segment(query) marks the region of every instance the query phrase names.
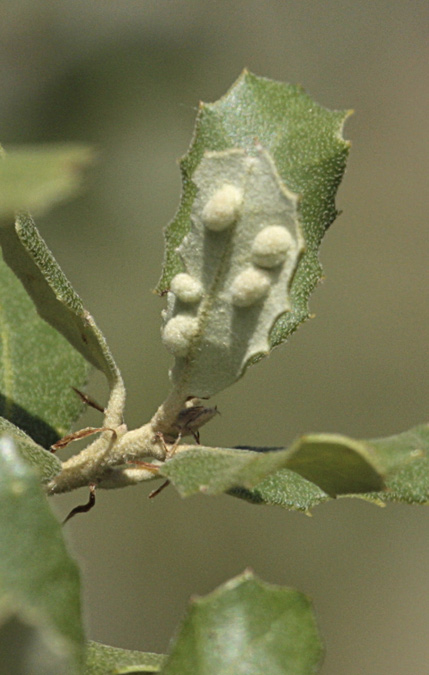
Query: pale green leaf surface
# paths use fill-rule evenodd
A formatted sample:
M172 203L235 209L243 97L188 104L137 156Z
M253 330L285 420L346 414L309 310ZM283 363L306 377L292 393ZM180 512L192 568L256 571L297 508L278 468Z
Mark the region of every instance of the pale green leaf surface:
M385 473L386 490L382 493L368 496L372 499L379 499L386 502L402 502L412 504L425 504L429 502L429 424L423 424L402 433L385 438L369 440L368 444L373 448Z
M29 436L19 428L4 418L0 418L0 437L6 436L12 440L20 454L37 472L43 483L46 482L61 471L61 462L56 456L39 445Z
M81 187L83 176L83 169L93 162L94 154L89 146L74 144L33 146L12 149L1 156L0 165L0 220L13 220L16 211L30 211L35 215L42 213L59 201L69 198Z
M30 216L22 215L17 218L15 226L10 225L0 228L0 244L3 250L3 258L20 280L34 303L41 317L63 335L70 343L87 361L106 374L109 381L114 381L118 375L118 370L104 338L91 316L84 308L80 298L73 289L37 230Z
M289 509L306 511L334 496L359 496L380 505L384 502L400 502L422 504L429 502L429 425L421 425L403 433L386 438L362 441L335 434L312 434L300 438L288 449L257 448L249 449L216 449L200 447L184 452L179 452L161 468L161 473L171 480L182 496L189 496L200 492L210 495L225 492L257 504L279 505Z
M209 189L206 175L201 176L202 167L213 154L223 152L230 158L232 151L240 151L252 158L261 146L273 161L281 183L289 198L291 221L304 234L305 250L284 294L287 305L270 314L266 328L270 348L282 343L309 314L307 299L322 274L317 252L323 235L337 214L334 199L344 171L349 145L341 136L343 125L348 113L329 111L315 103L301 88L273 81L244 72L227 94L214 104L200 104L193 142L188 153L181 162L183 185L182 199L176 216L166 231L166 253L163 273L158 288L159 292L169 290L176 275L184 271L190 260L203 256L205 260L212 261L214 254L211 249L214 234L210 232L199 247L194 246L192 257L186 257L187 235L192 236L191 222L197 223L199 194ZM199 368L198 356L200 352L207 361L209 332L201 336L201 330L193 340L189 354L177 353L173 379L182 378L188 385L190 395L200 393L197 384L200 375L192 376L192 367ZM214 382L208 384L209 374L201 390L210 395L218 389L216 367L212 367ZM263 350L244 351L243 360L248 363L258 360L267 350L264 344ZM229 256L243 253L239 245L225 249ZM213 297L206 293L202 301L202 308L206 311L205 304L215 304ZM279 215L278 209L271 213L264 207L269 223ZM228 330L224 334L227 342L228 331L236 330L238 322L230 321ZM222 278L225 259L221 258L217 279ZM193 316L192 311L180 305L177 310ZM250 213L256 213L259 207L251 202ZM229 287L222 282L219 287L220 294ZM253 322L257 323L258 302L254 311ZM239 327L240 340L246 328ZM212 170L212 183L217 181ZM241 263L249 259L242 256Z
M318 672L322 656L322 647L310 602L303 594L287 588L265 584L248 571L236 578L231 580L205 597L193 599L172 647L171 653L163 670L162 675L284 675L288 673L295 675L308 675Z
M130 673L137 675L140 673L156 673L161 671L162 665L165 660L166 656L153 653L146 653L133 650L127 650L113 647L90 641L87 645L86 659L84 675L123 675Z
M21 459L10 439L0 439L0 539L2 543L0 557L0 621L7 621L13 614L42 633L46 641L56 653L68 662L67 674L80 674L84 656L84 640L80 611L80 586L78 569L65 548L61 527L52 513L35 474Z
M206 154L193 175L198 191L192 214L192 227L179 249L187 273L173 277L168 298L168 309L164 317L163 342L176 357L172 378L174 383L186 383L187 393L206 398L230 385L240 377L248 362L269 352L269 331L278 316L291 309L289 288L304 247L304 241L296 214L298 198L283 186L272 160L263 148L257 145L251 155L240 149ZM234 220L227 218L228 226L224 227L224 214L232 206ZM187 325L193 330L187 346L185 329ZM234 214L238 202L238 216ZM216 229L219 224L219 211L221 230Z
M303 478L313 483L326 495L334 496L342 494L367 492L381 489L383 485L382 476L373 458L358 443L340 436L328 435L303 437L289 449L213 449L201 447L184 452L179 452L162 467L161 473L171 480L184 497L201 491L207 494L217 494L239 487L250 489L281 469L290 469ZM295 484L291 486L292 490L300 486ZM290 493L285 484L285 490Z
M314 434L304 436L291 446L286 467L316 484L328 494L333 497L343 494L356 494L384 488L382 467L375 452L364 442L358 441L336 434Z
M0 256L0 415L22 429L38 443L46 448L68 432L72 423L81 414L82 404L71 387L83 388L86 382L88 371L87 363L58 332L41 319L22 285Z
M188 496L202 492L208 495L216 495L236 487L243 487L248 489L256 485L268 475L284 467L287 463L288 451L284 450L260 453L247 450L212 448L202 446L185 452L179 452L160 468L160 472L174 484L182 496Z

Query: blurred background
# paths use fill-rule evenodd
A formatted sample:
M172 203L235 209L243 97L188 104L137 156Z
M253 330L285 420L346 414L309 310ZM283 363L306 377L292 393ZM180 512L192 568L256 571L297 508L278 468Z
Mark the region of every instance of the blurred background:
M187 151L199 99L213 102L227 90L245 66L257 74L302 85L318 102L332 109L354 108L356 114L347 122L345 134L353 143L348 169L336 203L343 213L329 231L320 253L326 278L309 305L316 316L268 359L252 368L241 382L214 399L222 413L202 432L203 443L228 447L239 444L284 446L302 432L327 431L368 438L400 432L428 419L428 266L427 197L429 106L428 4L423 2L370 1L198 0L16 0L0 3L0 137L3 145L81 140L94 144L101 154L81 196L38 221L41 232L108 339L128 386L127 424L132 428L146 421L167 394L170 358L160 341L160 312L164 303L152 293L162 266L163 230L178 205L181 186L177 159ZM383 510L356 499L343 499L315 508L312 518L274 508L252 506L231 497L179 499L172 488L148 502L148 485L109 492L99 491L96 509L67 525L70 547L82 565L85 614L89 637L118 647L164 652L191 594L204 594L250 565L265 581L297 587L312 597L327 650L323 673L333 675L429 673L429 511L424 507L392 505ZM60 516L88 498L86 490L52 500ZM107 393L100 376L95 375L88 390L103 403ZM96 412L83 423L99 423Z

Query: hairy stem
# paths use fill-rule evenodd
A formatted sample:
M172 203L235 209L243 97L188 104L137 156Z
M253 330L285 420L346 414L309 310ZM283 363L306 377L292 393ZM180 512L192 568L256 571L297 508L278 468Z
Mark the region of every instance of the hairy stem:
M98 439L63 463L62 471L47 484L48 494L56 494L70 491L93 483L102 487L121 487L145 480L151 480L157 475L146 469L131 469L133 461L148 458L161 462L165 461L166 451L162 436L178 432L174 430L174 423L187 400L176 387L170 394L165 401L158 409L150 422L137 429L128 431L126 425L122 424L122 414L125 397L125 390L120 377L113 387L105 417L104 424L116 430L103 432Z

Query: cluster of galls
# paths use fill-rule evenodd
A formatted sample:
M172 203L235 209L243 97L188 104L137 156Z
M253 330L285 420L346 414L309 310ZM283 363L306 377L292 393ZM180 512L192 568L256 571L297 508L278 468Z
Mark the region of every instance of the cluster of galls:
M262 226L251 245L250 264L234 278L230 287L231 303L238 308L248 307L262 300L268 294L271 282L270 272L280 266L286 261L289 249L293 246L293 237L283 225ZM221 232L234 225L239 218L243 200L243 191L235 185L226 182L206 202L201 215L204 226L212 232ZM185 357L192 341L198 332L198 316L179 314L170 319L164 327L162 336L165 346L175 356ZM187 273L179 273L172 279L170 290L182 303L199 303L203 298L204 290L200 281Z

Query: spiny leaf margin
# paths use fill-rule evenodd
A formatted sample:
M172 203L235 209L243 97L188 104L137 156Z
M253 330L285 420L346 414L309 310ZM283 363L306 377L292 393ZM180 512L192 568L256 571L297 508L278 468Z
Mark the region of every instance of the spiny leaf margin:
M256 139L271 155L278 171L288 189L301 195L299 217L306 242L306 251L302 257L291 287L292 311L280 316L272 328L270 338L271 348L281 344L309 315L308 298L321 276L321 268L318 258L318 250L323 235L336 216L335 195L344 171L350 144L342 139L342 128L350 112L338 111L332 112L315 103L300 87L278 82L244 71L224 97L212 104L200 104L191 147L181 162L183 189L181 201L177 214L166 230L166 251L163 271L157 290L162 293L167 290L174 275L184 269L176 251L189 230L191 209L196 193L192 177L205 152L241 148L248 150L254 146Z

